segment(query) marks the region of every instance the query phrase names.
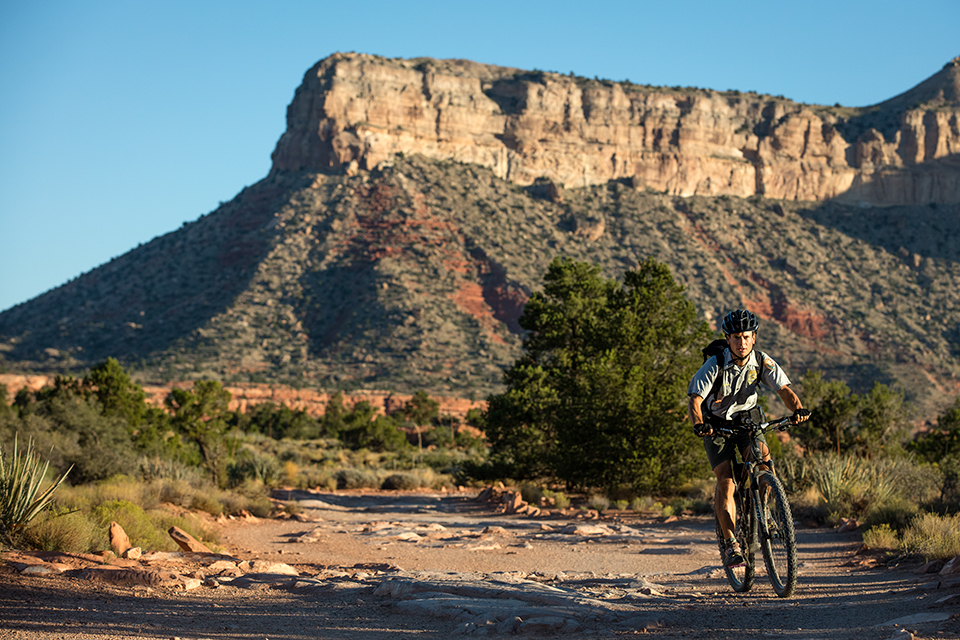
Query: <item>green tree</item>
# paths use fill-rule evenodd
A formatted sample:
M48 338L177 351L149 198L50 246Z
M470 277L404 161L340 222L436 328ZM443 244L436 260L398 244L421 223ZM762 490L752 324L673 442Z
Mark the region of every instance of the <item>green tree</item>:
M701 362L700 349L710 339L710 332L665 265L650 259L624 275L623 283L602 277L598 267L560 258L553 261L544 279L543 292L532 295L519 322L529 333L524 342L524 353L505 374L506 392L490 397L484 418L491 447L491 463L518 478L558 479L574 487L598 486L610 490L627 486L639 491L674 487L704 464L696 453L698 442L686 423L686 387Z
M0 420L5 419L13 419L15 412L8 397L8 388L4 385L0 385Z
M929 462L935 463L947 458L960 458L960 397L958 397L952 406L948 408L938 418L936 427L924 433L918 434L917 438L909 445L909 450Z
M402 410L402 415L413 424L416 430L418 441L418 450L422 455L423 441L422 434L424 427L430 424L432 420L439 417L439 402L431 399L427 393L421 390L416 392L409 401L406 402Z
M102 407L103 416L120 416L125 420L132 431L138 429L147 412L146 397L142 387L134 382L115 358L109 358L92 368L83 379L83 388L96 397Z
M811 418L807 421L791 428L791 432L798 437L807 448L814 451L823 451L832 450L838 453L847 449L852 440L851 427L860 399L856 394L852 394L850 388L842 381L825 381L820 371L808 370L802 380L802 395L805 407L812 411Z
M930 463L940 472L940 504L942 509L956 511L960 505L960 397L958 397L952 406L948 407L938 418L936 426L927 432L919 434L908 446L908 450Z
M343 402L343 394L337 391L329 400L325 408L324 414L320 422L321 431L326 437L335 438L339 438L345 427L344 416L346 413Z
M907 411L903 390L893 389L877 381L869 392L862 396L858 405L853 441L850 448L861 456L872 458L882 455L896 455L904 453L903 446L909 435L910 426L907 420Z
M200 380L195 382L192 390L174 388L164 401L171 414L171 422L173 427L197 447L201 461L219 486L226 486L226 465L228 457L226 434L230 426L227 420L229 403L232 396L218 381Z

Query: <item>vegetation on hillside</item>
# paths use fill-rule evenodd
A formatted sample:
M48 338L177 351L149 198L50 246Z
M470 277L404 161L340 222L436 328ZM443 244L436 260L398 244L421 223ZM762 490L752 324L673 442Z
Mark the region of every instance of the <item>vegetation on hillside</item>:
M960 309L960 252L950 239L960 234L958 206L867 208L837 204L716 197L679 197L637 189L623 181L582 188L540 182L524 189L478 166L409 156L360 175L284 175L249 188L218 210L35 300L0 314L0 352L8 369L81 372L112 355L141 380L199 380L270 382L344 390L362 388L481 397L503 391L502 372L521 356L522 332L517 322L523 302L542 287L542 275L558 255L599 266L604 276L620 278L650 257L667 265L711 327L729 309L748 305L766 316L761 347L776 353L793 372L814 368L864 394L876 382L901 384L915 417L932 418L943 409L943 398L930 383L929 375L947 383L960 374L960 340L955 320Z

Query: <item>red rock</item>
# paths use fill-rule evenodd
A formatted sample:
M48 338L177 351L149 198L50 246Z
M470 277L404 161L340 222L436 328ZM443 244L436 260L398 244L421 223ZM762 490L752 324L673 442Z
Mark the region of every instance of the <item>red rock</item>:
M118 556L122 556L132 546L129 538L120 524L116 522L111 522L109 526L110 545L113 550Z
M183 551L198 553L213 553L210 549L198 541L189 534L175 526L169 529L168 533L173 540L180 546Z
M960 573L960 556L957 556L952 559L946 563L940 571L940 575L946 575Z

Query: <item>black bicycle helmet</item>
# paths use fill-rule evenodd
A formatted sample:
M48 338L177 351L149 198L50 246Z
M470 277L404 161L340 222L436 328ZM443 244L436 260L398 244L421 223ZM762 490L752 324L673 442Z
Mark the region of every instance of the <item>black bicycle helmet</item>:
M759 322L755 314L745 309L738 309L728 313L724 318L722 322L721 328L724 334L727 335L751 331L756 332L759 327Z

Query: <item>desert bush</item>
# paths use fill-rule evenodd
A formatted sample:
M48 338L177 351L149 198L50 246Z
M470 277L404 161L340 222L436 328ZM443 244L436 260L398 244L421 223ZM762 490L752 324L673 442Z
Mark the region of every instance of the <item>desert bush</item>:
M365 470L349 468L339 470L336 474L337 490L349 490L367 488L377 488L380 484L375 473Z
M98 531L99 524L95 523L85 513L52 510L44 513L31 523L23 532L22 543L26 548L43 551L57 551L69 553L85 553L93 551L104 538Z
M225 508L223 503L220 499L220 493L213 491L208 492L203 491L194 493L189 504L185 506L189 508L205 512L211 515L216 516L225 512Z
M605 496L597 494L589 496L588 505L592 508L599 512L602 512L608 509L610 505L610 500Z
M141 456L138 461L138 476L146 481L181 480L193 485L198 486L204 482L202 474L199 468L184 463L179 459L156 456Z
M841 516L862 517L874 510L878 516L886 508L891 514L903 508L901 504L905 499L917 504L935 497L937 478L936 473L927 466L919 465L909 457L869 459L848 453L839 456L831 453L810 455L802 462L808 467L807 472L821 496L821 509L823 515L836 514Z
M224 492L220 494L218 499L224 513L231 514L236 514L246 510L255 516L264 518L269 517L273 509L273 504L269 498L263 491L263 487L250 487L249 493Z
M237 487L249 480L254 480L264 485L275 487L283 476L283 471L276 459L271 456L263 455L245 448L237 457L235 461L227 466L228 486Z
M897 531L903 531L920 514L920 507L911 500L897 496L889 498L870 507L865 513L865 524L872 527L881 526L891 527Z
M559 509L565 509L570 507L571 501L563 492L558 492L547 489L542 489L542 495L552 501L554 506Z
M901 550L906 553L914 553L922 555L928 560L939 559L949 559L960 555L960 514L951 516L942 516L928 513L919 516L903 531L901 538Z
M863 542L865 547L869 549L893 551L899 549L900 543L897 533L888 524L880 524L869 529L863 533Z
M629 506L631 511L638 513L642 512L644 509L644 499L638 496L632 499Z
M106 537L111 521L116 521L126 532L132 545L152 550L174 550L178 548L175 542L163 531L158 530L156 521L150 518L140 506L125 500L110 500L97 505L91 512L92 519L98 526L94 542L100 543L100 548L109 548L109 543Z
M386 477L381 485L381 489L386 490L412 490L421 488L423 486L421 478L417 474L409 472L393 473Z
M534 483L528 482L523 482L519 487L522 499L530 504L539 505L544 493L541 487Z
M619 511L623 511L627 509L630 503L628 500L622 499L621 500L617 500L613 502L614 509Z

